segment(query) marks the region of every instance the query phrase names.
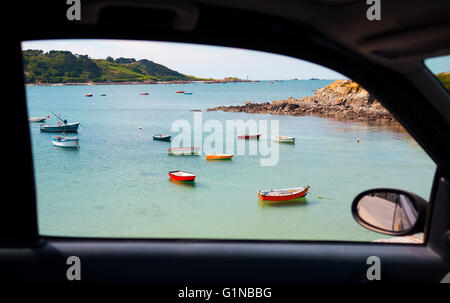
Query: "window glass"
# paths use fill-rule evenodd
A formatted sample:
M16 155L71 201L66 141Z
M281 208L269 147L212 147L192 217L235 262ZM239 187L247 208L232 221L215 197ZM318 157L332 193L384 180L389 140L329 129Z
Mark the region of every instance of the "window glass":
M278 55L240 49L175 43L109 40L43 40L22 42L27 101L36 184L39 230L40 235L70 237L301 240L375 241L390 238L364 229L352 219L351 204L356 195L369 188L386 187L407 190L428 199L436 166L421 148L387 111L364 89L341 74L309 62Z

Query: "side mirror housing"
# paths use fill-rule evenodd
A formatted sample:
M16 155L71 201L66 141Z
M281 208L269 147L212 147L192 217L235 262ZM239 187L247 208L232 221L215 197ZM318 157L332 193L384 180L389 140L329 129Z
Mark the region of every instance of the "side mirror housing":
M354 200L352 204L352 214L355 220L362 226L372 231L384 234L396 236L404 236L422 232L424 231L425 219L428 207L428 203L421 197L412 193L396 189L389 189L381 188L379 189L373 189L360 193Z

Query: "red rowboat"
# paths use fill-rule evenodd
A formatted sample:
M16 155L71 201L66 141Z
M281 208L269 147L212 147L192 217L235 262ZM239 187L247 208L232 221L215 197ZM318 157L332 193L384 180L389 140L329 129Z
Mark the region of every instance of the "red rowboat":
M85 97L91 97L94 95L90 93L87 94L85 94Z
M149 95L149 93L140 93L140 95Z
M174 180L179 181L194 181L196 176L196 175L192 173L181 171L170 171L169 173L169 177Z
M176 93L180 93L180 94L185 92L183 91L176 91Z
M252 135L238 135L238 138L243 139L260 139L258 138L262 135L260 134L256 134Z
M259 191L258 196L261 200L266 201L272 202L275 201L287 201L301 198L305 196L308 192L310 186L307 186L303 187L292 188L284 189Z

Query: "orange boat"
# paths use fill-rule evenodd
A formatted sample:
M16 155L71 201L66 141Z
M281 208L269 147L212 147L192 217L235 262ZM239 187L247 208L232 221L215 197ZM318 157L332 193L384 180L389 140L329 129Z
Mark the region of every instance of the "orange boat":
M268 190L260 191L258 192L258 196L261 200L265 201L274 202L279 202L292 200L301 198L306 196L310 187L311 186L307 186L303 187L291 188L286 189Z
M207 160L223 160L230 159L235 155L231 154L207 154L206 157Z

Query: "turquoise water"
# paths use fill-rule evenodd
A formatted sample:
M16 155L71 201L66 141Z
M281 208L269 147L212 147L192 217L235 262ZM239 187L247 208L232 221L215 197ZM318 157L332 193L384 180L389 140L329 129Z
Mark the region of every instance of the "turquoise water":
M182 238L328 240L368 241L386 237L361 228L352 218L350 208L353 198L361 191L377 187L393 187L408 190L428 199L436 166L408 134L381 127L349 122L341 122L323 118L217 112L205 112L206 108L222 105L238 105L247 101L262 102L291 97L299 98L313 93L313 89L320 88L333 81L294 81L227 84L65 86L42 87L27 86L27 95L29 116L47 116L50 110L60 113L70 121L81 121L79 150L70 150L53 147L51 141L54 134L40 133L38 124L30 124L32 142L38 204L39 232L44 235L98 237ZM206 161L204 156L171 156L166 153L170 143L152 140L152 133L174 133L170 131L172 122L179 119L193 121L194 113L189 109L202 109L203 122L213 118L223 123L227 120L279 120L280 134L298 138L295 145L279 144L280 159L277 165L261 167L260 163L261 155L237 155L232 161ZM258 190L299 186L310 185L312 195L308 195L307 201L293 205L273 206L261 205L257 197ZM180 184L169 181L168 171L178 169L197 173L195 185ZM270 135L264 134L261 142L271 145ZM175 94L177 90L192 91L193 95ZM90 99L83 96L88 92L95 94ZM140 96L140 92L149 92L149 96ZM48 122L57 123L53 116ZM356 145L355 138L360 138L361 142Z

